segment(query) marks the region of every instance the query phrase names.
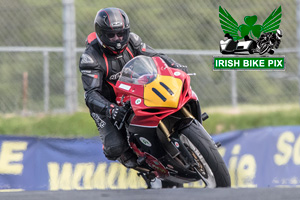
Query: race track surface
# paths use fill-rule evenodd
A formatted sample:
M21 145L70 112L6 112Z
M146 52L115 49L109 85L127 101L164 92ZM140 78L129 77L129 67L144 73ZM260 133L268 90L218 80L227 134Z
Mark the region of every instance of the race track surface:
M184 200L251 200L300 200L300 188L270 188L236 189L228 188L206 189L197 189L177 188L175 189L153 189L149 190L145 189L131 190L100 190L78 191L34 191L12 192L0 192L0 199L3 200L51 200L121 200L173 200L177 199Z

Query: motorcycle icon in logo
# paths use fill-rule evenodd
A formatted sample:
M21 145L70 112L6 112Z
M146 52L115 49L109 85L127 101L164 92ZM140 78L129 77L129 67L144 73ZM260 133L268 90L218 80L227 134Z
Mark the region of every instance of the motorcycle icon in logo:
M282 30L279 29L282 14L281 13L281 5L279 8L274 10L264 22L262 25L255 24L257 20L257 16L246 16L244 19L245 24L238 25L238 24L228 12L228 11L220 6L219 9L219 17L220 21L224 34L224 39L220 41L220 52L223 54L234 54L240 52L248 52L249 54L258 53L261 55L266 54L264 53L274 54L274 49L278 48L281 42L282 35ZM244 39L244 41L239 41L240 39Z

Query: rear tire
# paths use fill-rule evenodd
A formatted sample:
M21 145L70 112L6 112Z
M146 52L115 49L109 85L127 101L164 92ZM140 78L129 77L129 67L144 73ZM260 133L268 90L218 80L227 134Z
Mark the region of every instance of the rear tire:
M208 178L202 177L202 179L207 186L208 187L230 187L231 183L230 176L227 168L220 154L219 153L215 144L209 135L204 128L199 122L195 120L190 126L182 130L180 138L185 145L190 148L195 149L194 154L201 160L199 157L203 157L204 161L204 166L207 162L208 168L206 165L205 169L208 175ZM216 183L210 183L214 181ZM211 171L212 173L214 175L211 175Z

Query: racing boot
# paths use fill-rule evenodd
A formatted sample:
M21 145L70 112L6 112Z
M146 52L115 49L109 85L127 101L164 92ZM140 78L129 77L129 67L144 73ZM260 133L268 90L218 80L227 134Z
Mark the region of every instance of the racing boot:
M123 153L117 160L125 166L125 167L130 168L136 168L137 166L137 158L136 153L135 155L131 149L129 149Z

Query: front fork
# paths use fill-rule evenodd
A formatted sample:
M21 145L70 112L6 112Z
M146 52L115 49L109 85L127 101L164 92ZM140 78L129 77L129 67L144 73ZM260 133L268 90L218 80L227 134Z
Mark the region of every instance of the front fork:
M195 119L193 115L184 107L182 107L180 111L184 115L184 119L180 120L179 124L174 131L170 132L164 123L164 122L160 121L158 126L166 138L167 138L168 142L172 144L173 148L168 144L168 148L170 155L174 155L173 158L174 159L186 168L197 165L193 157L190 153L186 147L182 142L179 137L179 131L189 126L194 120Z
M169 142L170 140L170 136L172 135L166 126L161 120L158 125L158 126L168 140ZM180 111L181 111L181 113L186 117L184 118L190 121L192 121L196 118L184 107L182 107ZM209 118L208 117L207 113L203 112L205 113L201 114L202 121L204 121ZM186 125L185 124L185 128L186 126L190 125L190 123ZM184 128L184 127L180 127L183 128Z
M172 157L174 159L185 167L187 168L191 166L196 166L197 164L194 159L194 158L190 153L190 152L182 142L179 137L180 130L181 130L188 127L192 123L195 121L195 117L191 114L187 108L183 107L182 107L180 111L182 114L184 118L180 120L178 124L173 127L176 127L171 133L163 121L160 121L158 125L159 128L164 135L164 136L167 140L163 139L166 148L169 153ZM204 112L201 116L201 121L205 121L208 117L207 113ZM216 146L218 147L221 145L217 143Z

